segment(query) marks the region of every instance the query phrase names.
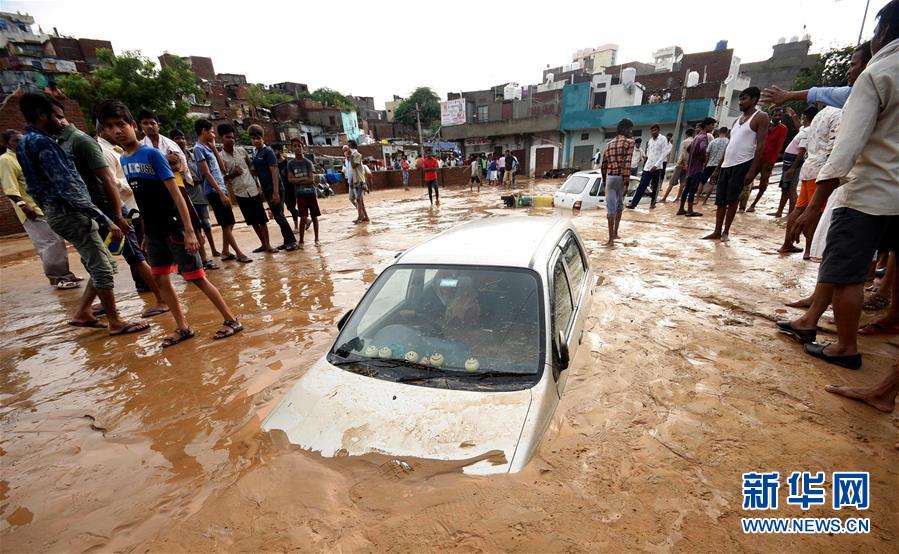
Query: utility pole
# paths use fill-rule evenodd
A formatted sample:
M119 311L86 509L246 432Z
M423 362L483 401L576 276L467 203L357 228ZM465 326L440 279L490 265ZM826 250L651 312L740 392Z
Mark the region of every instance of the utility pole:
M424 158L424 148L422 134L420 116L420 111L418 102L416 102L416 113L417 127L419 139L419 144L420 156Z
M681 144L680 133L685 104L687 89L687 81L690 71L689 67L686 71L682 87L682 92L679 104L674 135L674 143L676 147L671 149L674 154L675 152L675 162L677 159L677 152L679 152L680 142Z
M861 26L859 33L857 42L857 46L860 45L864 27L868 12L870 1L871 0L867 0L862 21Z

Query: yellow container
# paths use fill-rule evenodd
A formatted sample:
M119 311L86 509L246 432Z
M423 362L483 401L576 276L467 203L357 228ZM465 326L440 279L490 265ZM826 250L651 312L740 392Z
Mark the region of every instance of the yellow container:
M553 207L553 197L544 195L545 196L533 196L533 207Z

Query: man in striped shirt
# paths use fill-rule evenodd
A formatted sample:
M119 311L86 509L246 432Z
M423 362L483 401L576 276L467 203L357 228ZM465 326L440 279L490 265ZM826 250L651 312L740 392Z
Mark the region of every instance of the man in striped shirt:
M614 240L618 238L618 230L624 206L624 200L629 179L635 141L631 137L634 124L631 120L624 118L617 124L617 136L606 145L603 151L601 166L602 179L605 184L605 195L609 233L609 238L605 246L614 246Z

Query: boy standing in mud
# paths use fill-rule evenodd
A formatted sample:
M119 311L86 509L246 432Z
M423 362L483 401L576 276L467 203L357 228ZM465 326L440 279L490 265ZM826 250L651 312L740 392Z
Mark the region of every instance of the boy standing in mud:
M164 339L162 347L169 347L194 337L194 331L188 322L170 280L170 274L176 271L187 281L197 286L215 306L224 318L222 326L215 334L214 339L222 339L240 332L243 328L214 285L206 279L203 263L198 253L199 245L193 228L187 224L190 220L188 207L177 185L170 165L158 150L140 143L136 138L137 126L128 108L119 100L106 100L98 108L98 122L125 151L120 162L133 192L145 226L145 243L153 276L159 286L160 292L175 319L177 326L173 333Z

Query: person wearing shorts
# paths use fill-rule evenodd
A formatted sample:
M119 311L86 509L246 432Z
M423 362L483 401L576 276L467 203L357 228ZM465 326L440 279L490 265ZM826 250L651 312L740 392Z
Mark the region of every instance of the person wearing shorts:
M631 120L624 118L617 124L617 135L605 147L603 151L601 166L602 179L605 184L605 198L607 206L607 219L609 234L609 238L605 245L613 247L615 239L619 238L618 231L624 207L624 196L630 176L630 171L635 143L631 137L634 124Z
M748 87L740 92L739 105L742 115L734 123L730 133L729 141L724 152L716 188L716 218L714 232L701 238L705 240L717 240L728 241L730 230L738 209L740 196L744 188L750 186L757 168L761 162L764 143L769 123L767 114L757 109L760 91L757 87Z
M288 187L294 188L296 195L296 209L301 220L299 228L299 246L303 248L305 232L311 224L314 230L315 245L319 247L319 226L318 219L321 214L317 200L317 194L314 182L314 168L311 162L304 157L304 145L301 139L295 137L290 141L295 155L293 160L289 161L286 168Z
M216 135L209 120L201 119L195 122L195 130L198 140L193 150L193 156L197 163L198 171L202 176L204 190L208 203L214 214L218 223L222 230L223 242L221 261L235 260L241 263L248 263L253 261L241 251L233 234L233 228L236 223L222 172L222 165L219 161L215 144ZM233 249L234 253L229 252Z
M77 129L73 124L69 124L61 133L58 140L59 145L72 159L87 188L93 202L125 234L125 246L123 254L135 279L138 292L152 292L155 298L153 305L143 311L142 318L152 317L167 312L168 309L155 284L136 237L134 228L128 221L126 208L112 196L111 190L118 191L118 186L101 147L95 139ZM100 237L105 237L110 233L109 225L98 221Z
M189 216L186 202L179 191L170 165L158 150L140 143L136 138L137 126L129 110L121 101L108 100L101 103L97 111L98 124L114 132L116 139L125 152L121 159L124 172L133 191L145 225L145 240L153 276L174 317L176 329L162 341L163 348L173 346L194 337L195 332L188 322L171 281L170 274L177 271L186 280L197 287L212 303L225 320L213 337L219 339L229 337L241 331L243 327L213 284L206 277L194 229L188 224Z
M255 253L275 253L279 251L271 246L267 225L268 221L262 199L262 193L256 178L252 175L249 155L243 147L236 145L236 130L230 124L224 123L217 126L218 135L222 142L221 158L224 165L224 177L229 190L236 199L239 208L247 225L252 227L260 242L260 246L251 252Z
M787 254L803 252L803 259L809 259L811 254L811 244L814 237L815 225L803 227L802 234L805 238L805 249L799 248L790 241L795 223L810 204L817 188L817 177L819 172L825 165L835 145L838 132L842 119L842 109L826 106L815 115L803 138L799 142L798 148L800 152L806 152L806 157L801 168L799 177L801 182L800 189L795 208L788 217L783 246L778 251L782 254ZM820 218L820 211L815 217Z

